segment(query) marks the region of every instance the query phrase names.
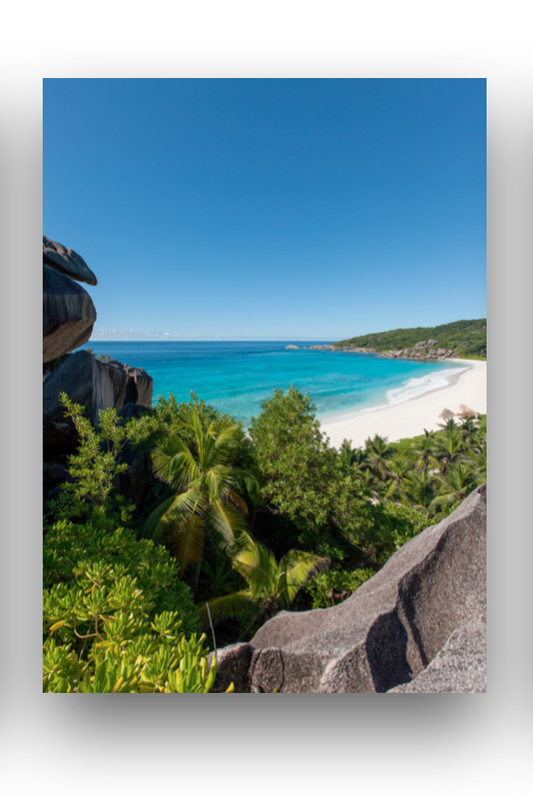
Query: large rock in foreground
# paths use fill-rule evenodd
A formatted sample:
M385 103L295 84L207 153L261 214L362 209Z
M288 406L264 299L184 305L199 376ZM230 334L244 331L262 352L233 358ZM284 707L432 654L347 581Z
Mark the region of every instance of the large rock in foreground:
M471 624L486 621L486 484L471 494L448 518L418 535L401 548L375 576L363 585L345 603L326 609L299 613L281 612L263 626L250 642L251 654L248 646L234 649L229 657L221 655L217 681L226 682L225 661L234 672L239 666L235 659L241 655L250 661L246 681L251 692L385 692L418 676L439 653L456 630Z
M388 690L392 693L482 693L487 692L486 642L486 623L474 623L454 631L442 649L424 671L410 683Z

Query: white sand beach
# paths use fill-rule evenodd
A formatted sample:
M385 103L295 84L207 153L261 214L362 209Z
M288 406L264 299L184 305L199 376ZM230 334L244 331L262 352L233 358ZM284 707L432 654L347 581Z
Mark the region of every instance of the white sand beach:
M481 414L487 413L486 361L464 360L456 359L453 363L464 364L467 370L446 378L447 386L429 391L406 402L363 414L346 415L342 418L321 423L321 429L330 438L330 445L338 448L345 439L351 440L353 448L363 446L367 438L378 434L392 442L422 434L425 428L429 431L437 430L443 421L439 416L444 407L457 414L461 403Z

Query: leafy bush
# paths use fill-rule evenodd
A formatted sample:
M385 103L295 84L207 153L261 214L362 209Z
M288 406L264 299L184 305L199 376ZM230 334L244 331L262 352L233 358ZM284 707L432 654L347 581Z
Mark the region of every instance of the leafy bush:
M210 667L206 656L207 650L203 645L204 635L198 639L194 636L188 639L182 636L177 643L165 644L146 636L132 640L130 645L124 648L120 657L96 653L92 662L83 662L69 645L59 645L51 638L45 643L43 661L43 692L112 693L208 693L213 687L216 676L216 656L212 657ZM225 692L234 692L232 683ZM112 638L106 641L113 644Z
M59 499L50 503L49 513L51 518L89 520L110 530L114 525L127 522L133 508L126 505L121 496L114 495L115 477L128 469L127 463L118 464L117 459L126 442L137 443L146 438L152 428L151 419L147 417L132 419L125 424L120 421L114 408L100 411L98 428L94 427L90 420L83 415L84 408L72 402L63 392L59 397L66 416L72 419L80 440L77 454L70 456L68 464L70 479L61 484Z
M258 471L260 475L263 499L275 507L277 512L287 516L301 532L317 532L332 524L336 526L346 513L346 504L350 499L352 485L337 452L328 446L327 440L320 431L320 424L314 415L315 408L308 395L304 395L292 385L286 393L281 390L274 390L274 396L262 403L262 411L257 419L253 418L250 430Z
M43 585L47 590L60 583L71 584L76 583L81 573L94 562L99 562L105 567L112 567L113 579L128 576L134 579L154 611L177 610L185 632L192 633L200 630L198 616L190 590L179 578L176 565L166 550L149 540L136 540L132 531L119 527L111 533L90 524L77 524L67 521L59 521L50 528L43 541Z
M189 588L179 580L176 566L165 549L148 540L137 541L132 530L117 525L117 518L128 519L129 514L113 495L113 479L123 466L117 466L116 458L123 442L145 432L141 424L121 426L113 409L101 413L98 431L82 415L83 409L63 396L62 401L78 430L81 442L78 454L70 459L69 470L72 481L63 487L61 496L47 522L43 548L44 581L43 608L44 639L43 690L53 692L206 692L212 688L216 673L216 662L208 669L205 636L196 637L200 630L199 616Z
M130 531L119 528L112 534L86 526L61 521L50 530L44 541L44 582L47 587L43 594L44 652L44 691L204 691L200 685L212 684L214 672L209 677L201 660L208 651L195 642L200 628L199 617L188 587L179 580L175 564L164 549L146 540L137 542Z
M427 515L409 507L399 505L388 501L384 501L372 507L371 512L373 519L373 546L374 560L380 565L384 564L395 552L413 537L435 522L432 518L429 522Z
M306 593L312 597L312 609L327 608L343 601L356 591L360 585L366 581L374 575L374 571L370 569L359 569L354 571L338 570L334 570L318 575L309 583L305 589Z

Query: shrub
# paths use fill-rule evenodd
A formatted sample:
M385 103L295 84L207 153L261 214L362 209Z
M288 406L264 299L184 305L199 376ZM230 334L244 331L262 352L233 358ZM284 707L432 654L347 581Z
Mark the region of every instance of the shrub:
M56 522L48 521L43 546L43 619L44 629L43 690L49 692L207 692L212 688L216 673L216 662L208 669L204 634L199 639L200 621L189 587L179 580L176 566L166 550L148 540L136 540L133 531L118 525L117 520L129 515L112 495L114 475L127 466L117 466L116 458L123 443L144 430L137 424L121 426L113 409L101 413L98 431L82 415L82 408L72 404L65 395L62 400L80 435L79 453L70 459L69 470L72 482L63 488L62 496L55 506Z
M312 598L312 609L327 608L343 601L357 590L359 586L374 575L374 571L370 569L359 569L354 571L338 570L333 570L316 576L308 585L305 590Z
M209 691L215 676L202 662L207 652L203 645L205 637L197 638L200 627L199 618L189 588L179 580L175 564L163 548L145 540L137 542L130 531L119 528L112 534L86 526L61 521L50 530L44 541L44 582L43 607L44 639L43 684L45 691L127 691Z
M210 668L206 657L207 649L203 647L204 635L198 639L194 636L189 639L183 637L171 646L146 637L135 639L123 650L121 657L102 653L96 654L92 662L83 663L69 645L58 645L52 638L45 643L43 661L43 692L112 693L162 693L207 693L212 689L216 676L216 657L213 656ZM234 692L232 683L225 692Z
M111 533L90 524L77 524L67 521L60 521L51 527L43 541L43 585L47 590L60 583L75 584L83 572L95 562L99 562L105 567L111 567L114 579L126 576L133 578L155 611L178 611L185 633L199 632L201 626L189 587L179 579L176 565L165 548L147 540L136 540L132 531L120 527Z

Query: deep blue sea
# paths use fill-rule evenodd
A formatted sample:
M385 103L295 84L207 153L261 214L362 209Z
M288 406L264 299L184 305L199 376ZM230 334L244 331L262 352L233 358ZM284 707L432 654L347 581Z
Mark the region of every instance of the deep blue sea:
M166 397L172 392L178 401L188 401L192 390L201 399L248 425L251 417L261 413L261 402L272 396L274 388L286 390L293 384L303 393L309 393L316 408L316 415L322 421L404 401L446 384L444 377L462 366L449 363L432 363L403 360L390 360L369 354L334 353L329 351L287 350L291 341L169 342L90 342L86 345L97 354L107 354L121 362L145 369L154 379L154 403L159 395ZM293 345L308 346L322 341L298 342Z

